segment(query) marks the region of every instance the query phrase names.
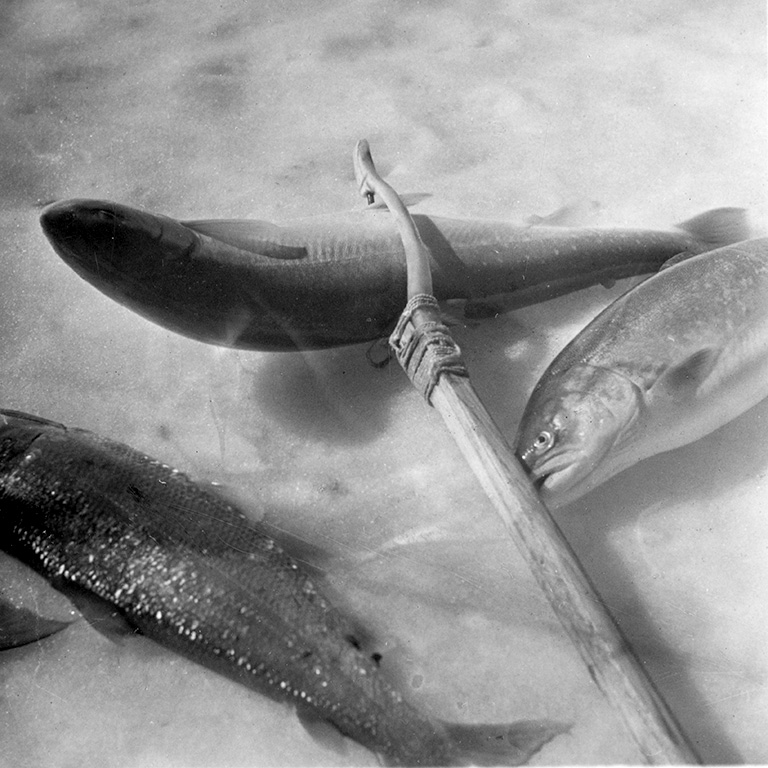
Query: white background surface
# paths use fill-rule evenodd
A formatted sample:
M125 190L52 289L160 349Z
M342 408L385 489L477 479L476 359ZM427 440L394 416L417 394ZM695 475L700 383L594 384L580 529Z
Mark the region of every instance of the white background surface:
M481 722L550 717L574 724L534 759L539 764L635 762L634 747L594 687L435 413L420 401L397 366L377 372L366 364L363 347L304 354L262 354L220 350L175 336L111 302L72 273L49 248L37 223L40 203L75 196L114 200L179 218L249 217L276 220L358 207L350 159L355 140L368 137L379 169L399 191L432 193L416 210L444 215L524 220L575 199L600 201L600 224L663 227L720 204L748 207L757 230L764 233L766 152L765 12L760 2L383 2L92 2L19 0L0 10L2 110L0 117L2 271L0 275L0 403L127 442L202 479L221 481L251 511L329 550L328 583L378 638L386 667L413 701L444 719ZM574 548L696 747L707 762L768 762L767 444L768 402L698 443L640 464L556 515ZM313 743L292 712L139 638L114 642L80 620L54 639L0 657L0 765L70 766L376 765L375 757L351 742L343 755ZM556 350L625 286L587 291L455 332L484 401L511 440L528 393ZM26 570L3 558L1 589L62 612L66 605Z

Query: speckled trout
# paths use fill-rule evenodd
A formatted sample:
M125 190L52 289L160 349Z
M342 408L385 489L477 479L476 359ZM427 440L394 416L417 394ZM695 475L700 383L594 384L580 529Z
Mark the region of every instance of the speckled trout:
M161 326L201 341L224 346L273 351L335 347L378 339L390 333L406 302L406 264L401 239L389 212L368 210L296 220L279 225L255 220L180 221L111 202L75 199L53 204L41 214L41 226L57 254L78 274L108 296ZM485 297L506 294L505 310L523 306L596 284L656 271L665 261L681 253L692 255L748 237L742 209L715 209L690 220L669 231L517 226L506 222L450 219L418 214L413 217L422 239L431 251L434 292L439 300L467 299L466 315L477 317L496 313L494 307L482 304Z
M520 764L564 728L547 721L525 721L507 725L459 725L433 719L409 704L378 668L376 656L362 652L353 624L332 606L312 578L276 542L248 520L242 512L176 470L125 445L23 413L0 410L0 547L44 575L60 591L86 593L118 610L129 624L152 640L257 691L294 704L301 715L326 721L395 765ZM56 631L46 624L41 633Z
M538 484L544 499L553 507L568 503L623 470L646 457L690 443L717 429L768 396L768 237L739 243L682 261L659 272L612 303L564 348L540 378L524 411L516 442L516 451Z

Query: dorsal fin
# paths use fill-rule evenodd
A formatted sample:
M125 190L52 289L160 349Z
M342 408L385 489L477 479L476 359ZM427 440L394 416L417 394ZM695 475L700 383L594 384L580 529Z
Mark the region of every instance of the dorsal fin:
M26 413L21 411L9 409L0 409L0 423L3 421L3 417L15 418L25 422L29 422L45 426L51 426L63 429L67 429L65 425L42 417Z
M714 208L676 225L677 229L682 229L699 241L714 248L749 239L750 231L745 208Z
M601 207L599 201L579 199L564 205L548 215L532 215L527 218L526 223L531 226L569 227L584 226L599 214Z
M272 258L290 260L305 258L308 252L304 246L287 245L280 242L286 234L281 227L272 223L258 220L222 220L197 220L180 222L185 226L197 232L240 249Z
M306 732L315 743L339 755L348 755L348 746L343 734L330 722L317 712L307 707L298 707L296 711L299 721Z

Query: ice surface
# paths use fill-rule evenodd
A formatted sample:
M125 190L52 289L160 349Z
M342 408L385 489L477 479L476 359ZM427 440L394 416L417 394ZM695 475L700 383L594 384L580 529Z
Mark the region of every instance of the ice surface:
M0 403L125 441L203 479L217 480L248 503L249 512L329 550L328 581L340 601L370 628L384 654L384 664L414 702L446 719L472 723L545 717L574 723L533 760L540 765L637 762L633 744L597 691L436 415L421 402L397 367L372 370L361 347L304 354L255 354L216 349L172 335L105 298L71 272L51 251L36 222L41 203L72 196L111 199L180 218L249 217L274 220L358 207L350 157L356 139L369 138L378 169L402 192L431 191L417 210L444 215L524 220L578 199L599 200L602 224L664 227L716 205L746 206L759 229L766 220L765 5L656 0L640 4L535 2L185 2L126 3L20 0L0 10L2 113L0 120L2 271L0 279ZM768 610L766 604L768 521L768 402L696 444L644 462L557 514L570 542L706 762L768 762ZM112 643L81 622L39 644L0 657L0 765L129 766L377 765L375 757L351 742L342 756L310 740L292 712L139 638ZM480 395L506 433L512 437L529 391L555 352L626 285L584 292L455 332ZM2 589L67 615L41 581L4 560Z

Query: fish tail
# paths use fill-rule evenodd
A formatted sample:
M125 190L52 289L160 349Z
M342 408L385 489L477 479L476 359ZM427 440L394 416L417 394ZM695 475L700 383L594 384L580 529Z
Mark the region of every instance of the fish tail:
M23 646L43 639L67 628L72 622L46 618L38 615L25 608L14 606L12 602L0 596L0 651Z
M501 766L517 766L525 763L546 744L555 737L569 730L568 726L554 721L546 720L525 720L509 724L475 725L444 723L444 727L448 734L452 746L451 765Z
M749 239L750 231L746 210L742 208L727 207L723 208L712 209L680 223L675 226L685 231L697 240L713 249Z

